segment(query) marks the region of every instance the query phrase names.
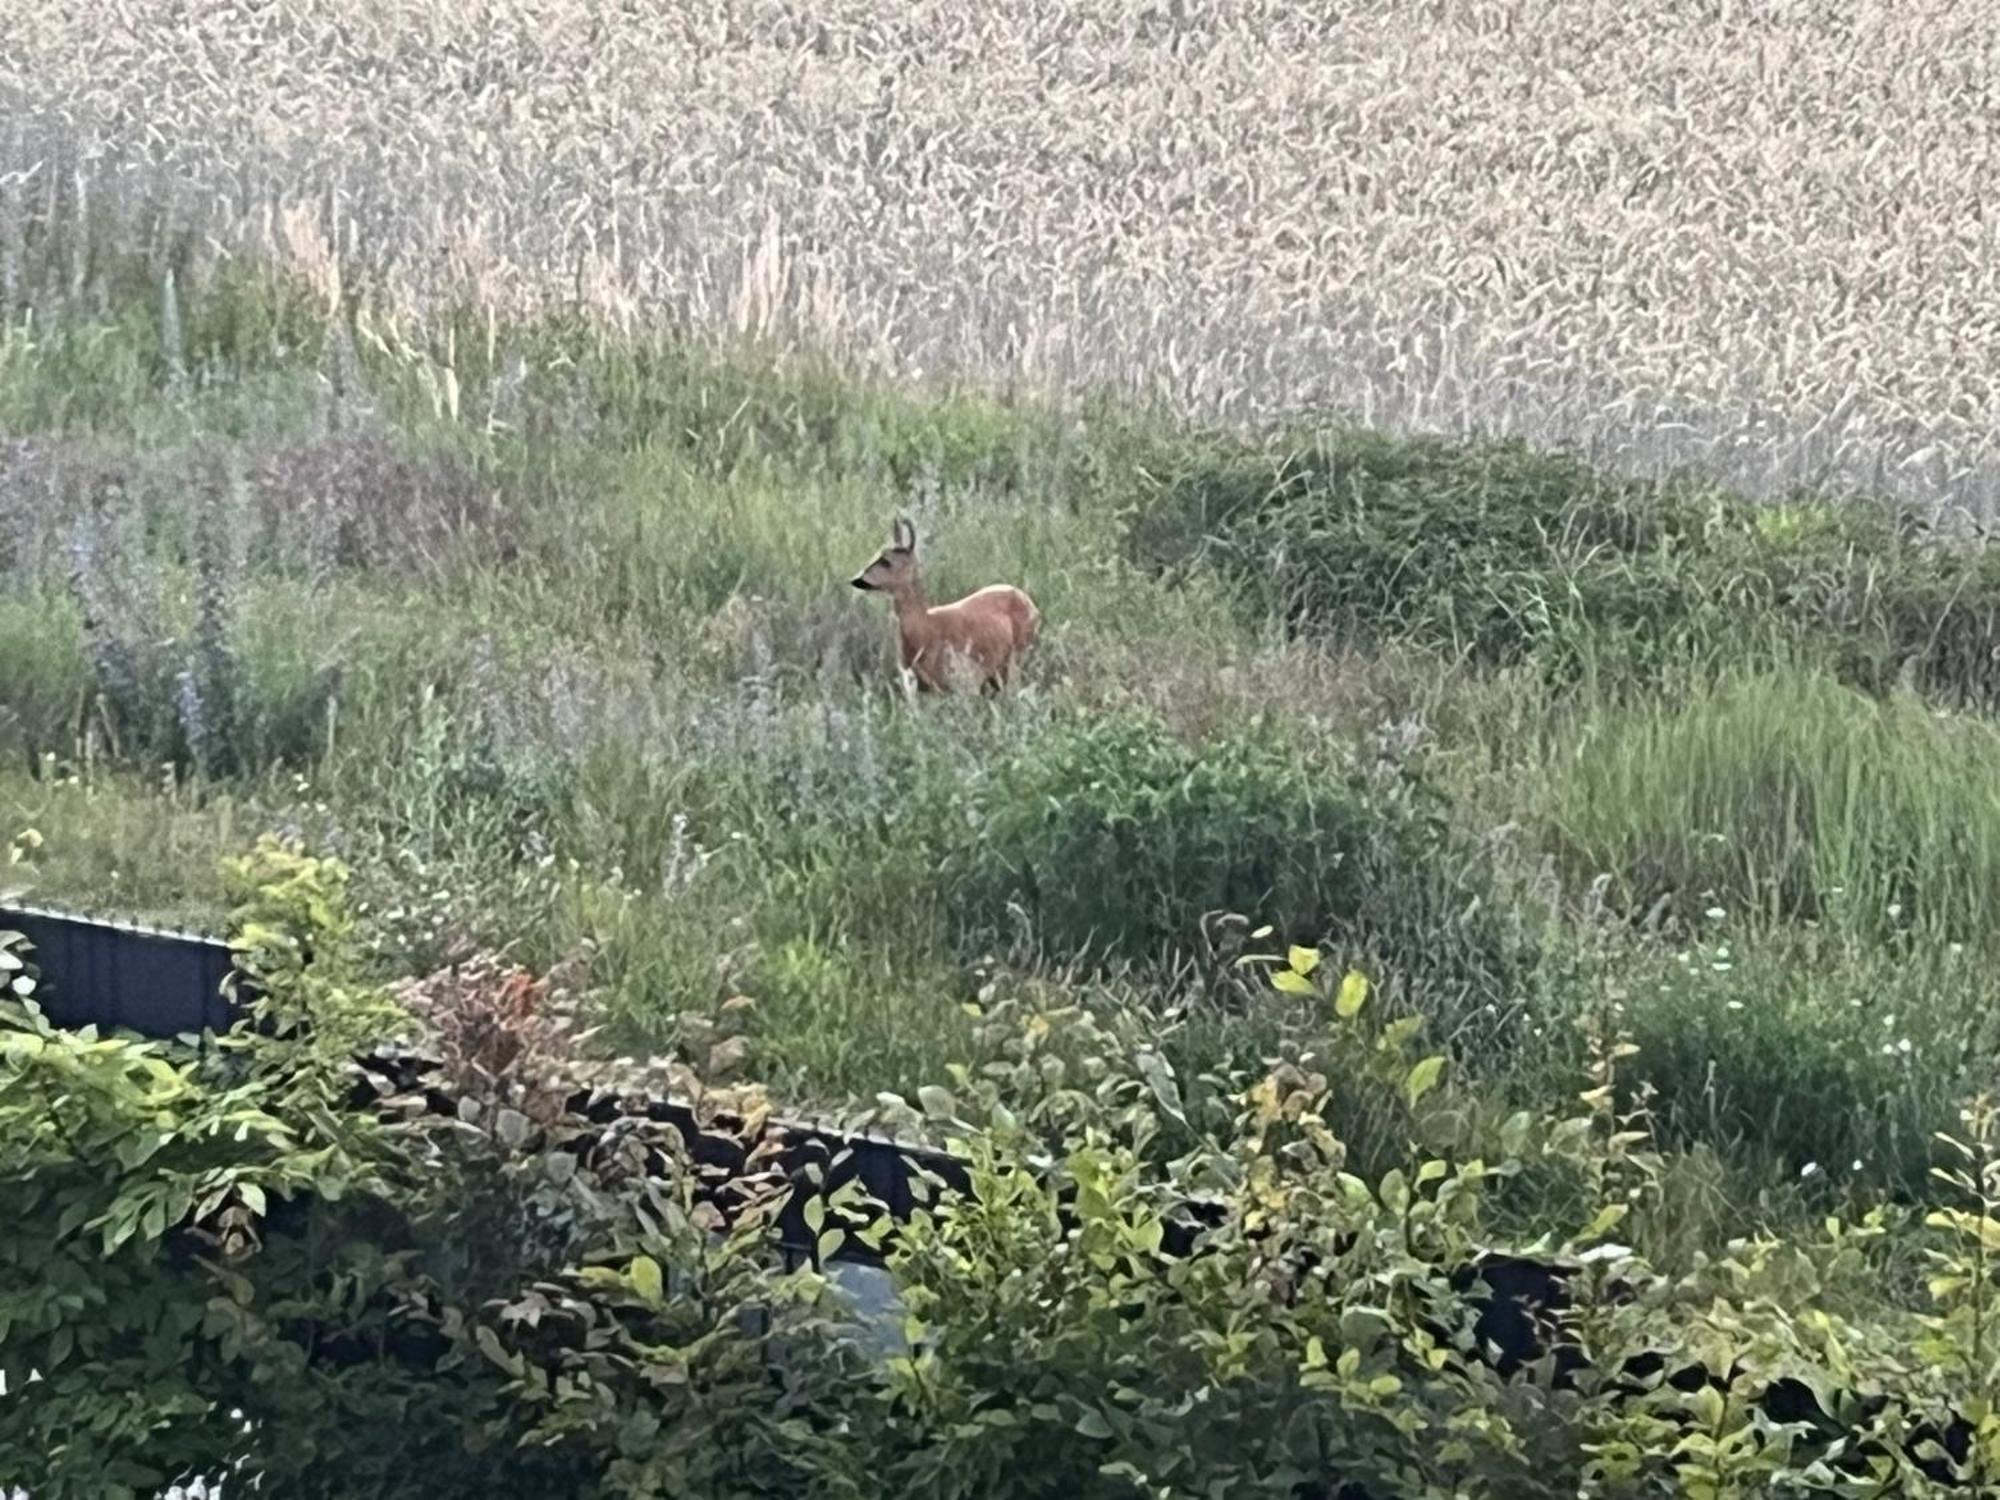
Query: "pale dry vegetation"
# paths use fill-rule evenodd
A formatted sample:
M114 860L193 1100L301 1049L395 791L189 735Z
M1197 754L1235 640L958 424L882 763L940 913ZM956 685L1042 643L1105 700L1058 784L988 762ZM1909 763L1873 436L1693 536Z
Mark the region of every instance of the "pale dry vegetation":
M1061 389L1112 384L1235 417L1336 405L1379 425L1495 429L1583 445L1600 460L1642 469L1693 461L1751 489L1867 487L1986 512L1995 498L2000 396L1993 377L2000 201L1984 189L2000 125L1991 105L1999 12L1990 4L1378 0L1340 8L1269 0L1013 0L983 8L932 0L722 0L617 9L574 0L0 3L1 270L11 277L37 220L84 205L162 244L195 227L218 254L271 252L416 311L472 287L505 309L578 299L617 320L677 317L700 329L805 341L909 373L949 371Z

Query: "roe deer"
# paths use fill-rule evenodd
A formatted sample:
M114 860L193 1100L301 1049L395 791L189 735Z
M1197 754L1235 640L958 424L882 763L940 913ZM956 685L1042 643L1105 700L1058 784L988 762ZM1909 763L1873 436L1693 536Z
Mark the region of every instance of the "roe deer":
M1041 614L1025 593L1011 585L992 584L950 604L929 606L919 582L914 528L906 518L896 519L888 546L851 581L856 589L889 593L897 621L901 665L924 691L945 691L962 675L984 690L996 690L1006 681L1022 653L1036 640Z

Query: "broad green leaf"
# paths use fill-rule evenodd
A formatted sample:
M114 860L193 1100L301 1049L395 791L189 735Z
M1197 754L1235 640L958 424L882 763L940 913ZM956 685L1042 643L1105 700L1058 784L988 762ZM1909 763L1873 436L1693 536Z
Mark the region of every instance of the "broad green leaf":
M1321 963L1321 955L1317 949L1294 945L1288 949L1287 960L1292 971L1302 976L1310 975Z
M642 1255L633 1260L628 1269L628 1276L634 1288L649 1307L657 1309L664 1304L664 1287L662 1271L658 1263L650 1257Z
M1594 1239L1608 1233L1628 1216L1630 1204L1614 1203L1603 1206L1579 1238Z
M1343 979L1335 999L1335 1012L1340 1019L1352 1019L1360 1013L1368 998L1369 983L1366 977L1358 971L1350 971Z
M1405 1092L1407 1101L1412 1108L1439 1083L1444 1064L1444 1057L1434 1055L1419 1062L1410 1072L1405 1082Z
M1139 1056L1138 1065L1156 1101L1167 1115L1179 1123L1186 1124L1186 1119L1180 1091L1170 1063L1158 1053L1146 1052Z
M1274 972L1272 979L1273 988L1289 994L1309 996L1314 993L1314 988L1310 980L1300 974L1289 969Z
M518 1357L507 1351L491 1328L482 1324L474 1329L474 1339L480 1350L491 1363L510 1374L518 1373L520 1362Z
M951 1091L936 1085L924 1085L918 1091L919 1102L926 1114L933 1119L948 1120L956 1117L956 1101Z

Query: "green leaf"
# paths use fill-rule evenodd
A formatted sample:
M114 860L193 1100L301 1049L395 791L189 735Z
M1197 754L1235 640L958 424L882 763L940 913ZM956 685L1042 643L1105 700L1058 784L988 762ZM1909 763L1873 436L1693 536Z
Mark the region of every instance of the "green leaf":
M1608 1232L1628 1216L1630 1205L1625 1203L1614 1203L1603 1206L1579 1238L1586 1239L1595 1239Z
M1444 1065L1444 1057L1434 1055L1419 1062L1410 1072L1405 1081L1404 1089L1408 1104L1413 1107L1439 1083Z
M1309 976L1321 963L1321 955L1317 949L1294 945L1288 949L1287 960L1292 971L1302 976Z
M497 1367L510 1374L518 1373L521 1361L503 1346L494 1331L483 1323L474 1329L475 1342L484 1356Z
M1274 988L1285 993L1308 996L1314 993L1314 988L1310 980L1296 972L1288 969L1275 972L1272 978L1272 984Z
M502 1142L510 1148L517 1149L526 1141L530 1128L530 1121L526 1115L512 1108L502 1108L495 1118L495 1130Z
M928 1116L937 1120L950 1120L956 1117L956 1101L951 1091L936 1085L923 1085L918 1091L919 1103Z
M1369 992L1369 983L1366 976L1357 971L1350 971L1343 979L1335 1000L1335 1014L1342 1019L1351 1019L1359 1014L1366 1002Z
M1110 1439L1113 1435L1112 1430L1102 1415L1094 1410L1084 1412L1077 1422L1075 1430L1084 1436L1096 1439Z
M1726 1405L1723 1393L1711 1385L1702 1385L1694 1392L1691 1401L1699 1420L1712 1431L1720 1428L1726 1416Z
M1178 1085L1168 1060L1156 1053L1148 1052L1140 1054L1138 1065L1156 1101L1167 1115L1178 1123L1185 1124L1186 1118Z
M628 1276L634 1288L650 1308L657 1309L664 1304L664 1284L662 1272L658 1263L650 1257L642 1255L635 1258L628 1268Z

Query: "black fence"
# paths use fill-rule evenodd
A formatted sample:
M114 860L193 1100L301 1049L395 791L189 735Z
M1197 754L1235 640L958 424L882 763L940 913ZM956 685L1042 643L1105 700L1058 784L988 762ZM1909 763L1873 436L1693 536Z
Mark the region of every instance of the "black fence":
M0 906L0 932L15 931L25 939L24 957L38 970L34 999L51 1021L67 1029L123 1030L158 1040L226 1031L240 1016L227 991L235 960L227 943L206 935L169 931L34 907ZM727 1118L706 1127L691 1107L667 1099L647 1103L646 1113L675 1126L698 1164L730 1170L749 1170L755 1146L777 1149L757 1152L756 1170L780 1169L808 1191L796 1191L778 1221L778 1239L790 1258L816 1256L816 1238L804 1220L809 1197L855 1181L897 1221L906 1219L919 1201L915 1179L928 1176L960 1190L966 1183L965 1165L946 1153L812 1123L774 1118L763 1125L759 1141L746 1141ZM423 1087L428 1068L405 1058L395 1068L412 1086ZM850 1238L841 1258L868 1265L879 1257Z
M159 1039L228 1028L236 1016L222 989L234 963L228 945L199 935L100 921L40 908L0 907L0 931L16 931L27 941L29 958L42 972L34 997L51 1021L71 1030L94 1024L103 1030L122 1029Z

